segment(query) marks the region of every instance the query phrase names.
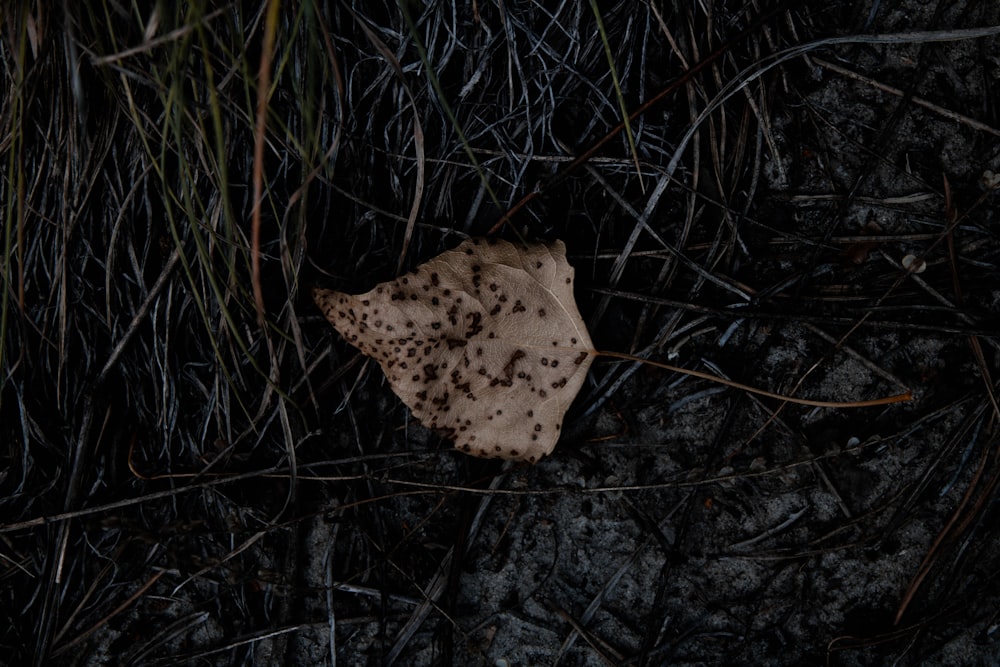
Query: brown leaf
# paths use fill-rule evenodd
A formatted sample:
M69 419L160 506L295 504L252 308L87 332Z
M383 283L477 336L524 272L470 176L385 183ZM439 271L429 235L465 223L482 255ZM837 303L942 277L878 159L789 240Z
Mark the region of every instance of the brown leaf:
M379 285L366 294L354 295L314 288L313 299L335 327L352 345L379 362L394 391L425 426L444 432L460 450L477 456L536 461L551 452L557 442L564 414L581 387L595 352L573 297L573 268L567 263L564 243L517 245L498 239L470 239L419 266L414 272Z

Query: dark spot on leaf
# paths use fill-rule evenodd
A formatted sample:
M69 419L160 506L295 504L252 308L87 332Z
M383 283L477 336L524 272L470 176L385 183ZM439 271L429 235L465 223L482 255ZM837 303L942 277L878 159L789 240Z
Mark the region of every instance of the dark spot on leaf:
M482 314L478 312L474 312L469 315L472 320L465 334L465 338L470 338L482 332L483 328L482 323Z
M515 363L526 356L526 353L522 350L516 350L504 367L503 372L509 381L514 375L514 367Z

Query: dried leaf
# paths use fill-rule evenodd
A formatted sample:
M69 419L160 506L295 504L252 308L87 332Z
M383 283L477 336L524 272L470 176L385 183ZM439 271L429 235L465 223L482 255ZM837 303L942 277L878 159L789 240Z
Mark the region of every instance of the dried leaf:
M414 272L379 285L366 294L354 295L314 288L312 297L333 325L352 345L379 362L394 391L424 425L443 432L464 452L479 456L536 461L551 452L557 442L564 414L581 387L595 352L573 297L573 268L567 263L564 243L517 245L498 239L471 239L421 265Z

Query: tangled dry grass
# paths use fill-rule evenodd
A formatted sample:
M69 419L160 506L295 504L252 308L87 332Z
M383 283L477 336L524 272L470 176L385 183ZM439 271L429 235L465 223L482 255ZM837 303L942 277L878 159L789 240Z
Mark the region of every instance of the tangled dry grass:
M1000 10L993 2L826 2L308 2L260 1L202 7L200 3L14 3L0 12L0 199L2 223L0 349L0 653L9 664L431 664L982 663L998 651L997 399L1000 246L996 209L1000 151ZM845 400L915 391L910 404L852 412L796 408L627 363L596 363L554 457L534 468L464 460L436 435L412 425L377 373L331 332L308 296L313 284L360 292L471 236L492 231L513 238L564 239L578 274L578 300L598 346L702 369L780 392Z

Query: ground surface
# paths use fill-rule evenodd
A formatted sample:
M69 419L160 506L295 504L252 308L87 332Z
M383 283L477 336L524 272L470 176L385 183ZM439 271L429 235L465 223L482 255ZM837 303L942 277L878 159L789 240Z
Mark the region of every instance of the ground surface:
M3 175L4 277L0 437L0 654L14 664L378 665L991 664L1000 652L997 400L993 397L1000 368L1000 226L996 175L1000 173L1000 4L979 2L688 3L478 3L351 3L287 6L270 25L264 5L179 15L78 7L70 17L44 4L4 17ZM539 192L497 233L565 241L577 278L577 299L596 345L803 397L851 402L914 392L910 402L850 410L794 406L641 364L597 360L553 455L535 466L471 459L413 421L377 370L334 332L308 298L312 284L359 293L490 227L530 192ZM261 49L272 27L276 38L263 160L254 158ZM267 324L258 325L251 254L255 164L262 178L260 293ZM567 169L632 111L664 90L663 98L628 124L636 149L619 130L585 164Z

